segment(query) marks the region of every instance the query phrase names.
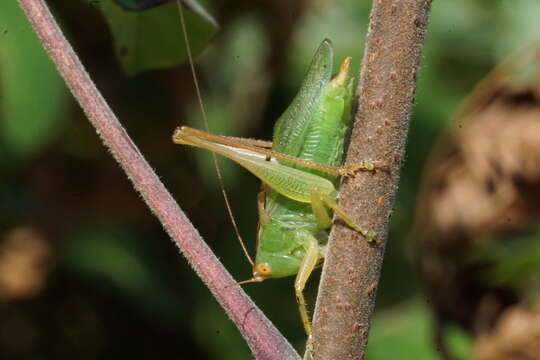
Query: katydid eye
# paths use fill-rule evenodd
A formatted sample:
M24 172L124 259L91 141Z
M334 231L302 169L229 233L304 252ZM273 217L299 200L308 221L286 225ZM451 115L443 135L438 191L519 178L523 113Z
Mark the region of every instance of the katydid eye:
M268 277L272 275L272 271L270 266L269 265L265 263L262 263L257 265L257 272L261 275L267 277Z

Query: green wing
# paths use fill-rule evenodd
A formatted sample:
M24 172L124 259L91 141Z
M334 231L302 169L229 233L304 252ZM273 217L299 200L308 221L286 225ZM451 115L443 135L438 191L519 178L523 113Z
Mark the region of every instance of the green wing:
M316 52L311 64L310 68L304 80L298 93L289 106L275 124L273 140L273 150L282 153L294 156L299 156L303 145L306 132L309 126L309 123L323 97L323 92L331 78L332 72L333 50L330 40L324 39Z

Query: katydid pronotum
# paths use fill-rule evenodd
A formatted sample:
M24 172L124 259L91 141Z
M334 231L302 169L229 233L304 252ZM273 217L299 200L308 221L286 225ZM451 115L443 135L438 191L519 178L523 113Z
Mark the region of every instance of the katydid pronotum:
M311 336L312 330L303 293L305 285L314 268L324 260L328 231L332 224L329 208L343 221L370 241L374 239L375 233L356 224L337 203L337 193L335 186L339 176L350 176L360 170L372 170L384 166L383 162L367 160L354 166L341 166L346 138L351 124L351 108L353 93L353 79L349 75L350 56L344 60L338 74L332 78L333 49L329 40L324 40L317 51L299 91L291 104L275 124L272 142L215 135L188 127L179 127L174 131L173 142L206 149L231 159L258 177L263 183L258 199L259 223L258 227L256 259L253 264L253 278L240 283L260 282L266 279L296 275L295 290L301 317L306 333Z

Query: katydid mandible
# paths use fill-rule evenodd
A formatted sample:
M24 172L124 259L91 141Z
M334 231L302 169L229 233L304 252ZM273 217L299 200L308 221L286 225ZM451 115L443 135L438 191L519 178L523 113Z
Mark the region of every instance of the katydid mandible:
M370 241L374 239L375 233L356 224L337 203L337 192L335 186L339 176L349 176L360 170L372 170L384 166L383 162L366 160L354 166L346 167L342 166L345 142L351 126L351 109L354 79L349 75L350 56L344 60L338 73L332 78L333 49L329 40L324 40L317 51L299 91L291 104L275 124L272 142L215 135L188 127L177 128L173 135L173 142L206 149L231 159L262 180L262 187L258 197L259 219L256 258L253 267L253 278L240 283L260 282L269 278L277 278L296 275L295 290L301 317L306 333L311 337L312 331L303 292L306 283L314 268L324 260L328 231L332 224L330 209L343 221Z

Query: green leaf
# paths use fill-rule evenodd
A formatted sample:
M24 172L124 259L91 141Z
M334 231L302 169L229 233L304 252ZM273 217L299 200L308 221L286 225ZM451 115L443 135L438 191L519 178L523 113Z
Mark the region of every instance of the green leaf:
M105 17L112 33L114 39L115 51L126 73L132 75L146 70L174 66L187 61L187 53L185 48L177 3L166 4L142 11L126 11L111 0L103 0L98 5ZM196 1L188 1L189 8L184 11L189 40L194 55L201 52L216 32L218 27L214 19Z
M20 157L33 155L47 145L57 134L60 129L64 106L68 93L62 80L37 38L16 1L1 1L0 6L0 117L0 138L8 151Z

